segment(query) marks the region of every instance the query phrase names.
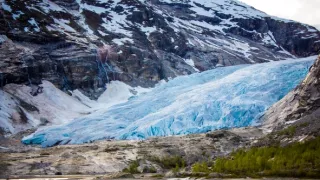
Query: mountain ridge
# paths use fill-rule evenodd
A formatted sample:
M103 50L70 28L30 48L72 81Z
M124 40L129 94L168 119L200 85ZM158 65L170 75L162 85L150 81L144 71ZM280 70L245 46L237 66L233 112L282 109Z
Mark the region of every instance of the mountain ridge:
M3 86L7 83L24 83L31 82L38 85L41 79L49 80L61 89L68 90L80 89L93 99L97 99L102 92L105 84L111 80L119 80L133 86L151 87L161 80L211 69L221 66L258 63L284 59L290 57L304 57L317 54L320 48L320 33L313 27L295 22L272 17L240 2L231 0L207 1L174 1L153 0L143 1L133 0L101 1L71 0L65 1L53 0L18 2L1 0L2 27L0 33L13 40L8 46L12 49L19 47L14 51L16 56L4 57L1 62L1 79ZM1 52L8 54L9 50L5 48Z

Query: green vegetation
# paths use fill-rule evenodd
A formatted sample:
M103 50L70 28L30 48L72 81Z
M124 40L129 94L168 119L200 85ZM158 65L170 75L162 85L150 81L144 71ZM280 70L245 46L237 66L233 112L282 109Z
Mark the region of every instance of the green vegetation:
M290 137L293 137L297 131L299 127L300 128L303 128L308 126L309 124L310 123L307 122L297 125L290 126L278 132L279 135L286 135Z
M294 137L293 136L296 132L297 127L295 126L291 126L289 127L285 128L287 129L283 129L283 130L278 132L279 135L286 135L290 137Z
M161 174L156 174L151 176L153 178L157 178L161 179L165 176Z
M178 156L170 156L162 157L162 158L151 156L153 157L147 157L148 160L156 163L162 167L163 168L169 170L173 170L171 171L175 174L179 172L181 168L185 168L186 164L186 162L182 157Z
M161 157L163 158L156 157L152 157L144 158L150 161L154 162L161 166L163 168L168 170L172 170L175 173L179 172L181 168L185 168L186 164L185 160L182 157L178 156L169 156L165 157ZM131 162L127 168L123 169L123 172L128 173L134 174L141 173L138 169L139 165L140 160L136 160ZM150 167L145 166L142 171L144 173L157 173L157 169L153 166L148 166Z
M306 127L310 125L310 123L308 122L306 122L301 124L300 123L299 127Z
M210 167L205 163L197 163L192 166L193 173L206 172L204 173L214 172L237 175L238 176L247 176L256 177L267 176L290 177L320 177L320 137L315 139L304 143L294 143L288 146L284 147L277 146L273 147L263 147L257 148L255 147L248 150L239 150L233 153L228 157L218 158L212 167ZM291 129L285 132L291 133L295 130Z
M132 174L136 174L141 173L138 169L139 165L139 160L134 160L136 161L133 161L130 163L128 168L123 169L123 172Z
M120 145L118 146L126 149L134 148L136 146L129 144L123 144L125 145Z
M211 167L210 169L207 162L203 162L201 163L195 163L192 167L192 172L197 173L210 173L211 171Z
M167 169L179 170L180 168L184 168L186 164L185 160L182 157L178 156L168 156L163 158L153 157L149 158L149 160L157 163L164 168Z
M152 166L148 167L150 166L145 166L143 169L143 173L157 173L157 171L155 167Z

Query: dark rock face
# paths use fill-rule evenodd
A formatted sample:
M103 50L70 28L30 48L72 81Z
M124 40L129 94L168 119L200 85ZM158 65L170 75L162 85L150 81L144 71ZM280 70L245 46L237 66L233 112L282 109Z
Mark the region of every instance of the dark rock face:
M320 109L320 56L319 56L314 65L310 68L310 72L306 78L302 83L301 85L297 87L296 91L295 98L297 98L299 103L297 111L292 112L287 118L288 120L293 119L295 119L314 113ZM319 119L320 117L320 113L318 113Z
M79 10L80 7L76 0L62 0L64 1L58 0L50 0L60 6L64 7L71 10Z
M49 80L62 89L69 90L78 88L84 90L88 95L97 93L94 98L101 92L107 82L114 80L120 80L134 86L152 86L160 80L207 70L221 66L227 66L252 63L260 63L294 57L304 57L320 53L320 33L315 28L292 21L273 18L249 6L234 0L226 0L217 2L152 0L142 1L138 0L96 1L89 0L15 1L6 0L1 4L0 13L0 34L8 36L1 38L0 57L0 72L1 86L10 83L39 83L41 79Z

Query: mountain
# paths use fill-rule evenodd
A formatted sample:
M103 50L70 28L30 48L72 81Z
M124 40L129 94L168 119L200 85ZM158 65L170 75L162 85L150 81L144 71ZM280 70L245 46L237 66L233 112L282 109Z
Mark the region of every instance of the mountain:
M178 177L232 178L237 177L301 177L316 178L320 177L319 99L320 57L314 62L320 51L320 32L312 26L270 16L236 0L38 0L21 1L11 0L0 0L0 178L9 179L11 175L24 175L62 175L93 174L95 177L79 176L88 179ZM95 176L106 173L104 177Z
M0 17L1 33L0 75L2 86L9 83L18 83L40 84L41 79L48 80L62 90L70 90L79 89L92 99L97 99L105 89L105 83L115 80L120 80L132 86L152 87L161 80L208 70L223 66L258 63L281 60L286 58L311 56L320 52L320 33L313 27L288 20L272 17L245 4L235 0L198 1L192 0L81 0L41 0L19 1L1 0L1 12Z

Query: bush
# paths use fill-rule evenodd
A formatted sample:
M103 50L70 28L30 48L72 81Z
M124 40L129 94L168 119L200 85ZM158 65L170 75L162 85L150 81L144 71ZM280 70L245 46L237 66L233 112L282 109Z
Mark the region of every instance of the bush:
M297 127L295 126L292 126L288 127L285 129L279 132L279 135L286 135L290 137L294 137L293 136L296 132Z
M184 168L186 164L185 160L182 157L178 156L169 156L161 158L155 157L150 158L150 160L155 162L159 164L161 166L166 169L180 168Z
M203 163L195 163L192 167L192 172L195 173L210 173L211 170L209 168L207 163L205 162L201 162Z
M155 167L151 166L150 167L146 166L143 168L143 173L157 173L157 171Z
M137 160L135 161L133 161L130 163L128 168L123 169L123 173L124 172L132 174L137 174L142 172L138 171L139 163L139 161Z

